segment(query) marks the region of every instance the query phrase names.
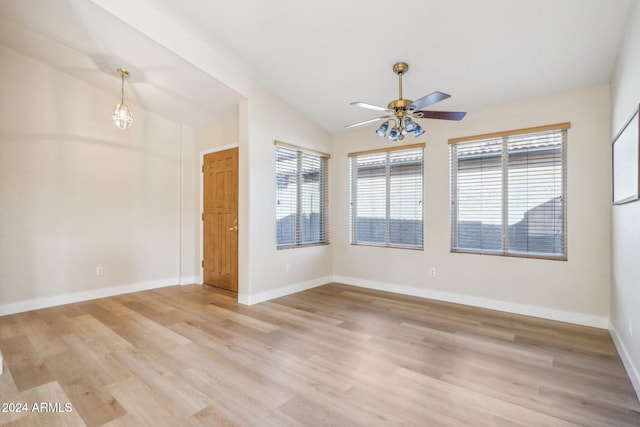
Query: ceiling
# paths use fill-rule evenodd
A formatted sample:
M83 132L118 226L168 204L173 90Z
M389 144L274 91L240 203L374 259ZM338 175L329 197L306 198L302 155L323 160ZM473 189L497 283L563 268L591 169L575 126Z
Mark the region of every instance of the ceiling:
M12 48L114 95L113 105L106 107L109 115L119 101L121 86L117 68L127 69L130 73L125 86L125 102L141 105L151 111L193 127L200 127L237 114L237 106L241 98L237 93L130 26L126 24L90 1L84 0L0 0L0 42Z
M396 61L405 61L411 66L403 81L403 96L414 100L437 90L453 95L433 109L471 111L483 107L606 83L610 80L631 0L430 0L394 2L375 0L325 0L321 2L304 2L297 0L236 0L232 1L154 0L147 3L251 73L254 79L331 133L342 131L347 124L376 117L376 112L349 106L350 102L361 101L384 106L397 97L397 78L391 68ZM126 97L152 111L194 127L204 126L236 114L241 95L88 0L1 0L0 5L0 42L113 94L115 106L120 91L116 68L125 67L131 71Z

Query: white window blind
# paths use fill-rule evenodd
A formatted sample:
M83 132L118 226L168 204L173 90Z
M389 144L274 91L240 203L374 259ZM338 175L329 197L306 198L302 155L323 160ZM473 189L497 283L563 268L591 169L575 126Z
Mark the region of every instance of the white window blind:
M276 226L277 248L283 248L328 243L328 156L306 152L287 146L276 145Z
M568 123L520 133L515 131L478 139L466 138L461 142L452 142L450 146L451 194L451 251L488 253L561 259L566 259L566 147Z
M357 244L409 248L423 248L423 158L424 144L419 144L411 148L350 154L350 216L351 244Z

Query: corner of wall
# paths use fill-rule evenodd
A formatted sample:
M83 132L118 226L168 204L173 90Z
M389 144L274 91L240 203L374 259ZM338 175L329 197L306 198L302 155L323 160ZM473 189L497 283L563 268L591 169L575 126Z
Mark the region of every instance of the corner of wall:
M329 276L326 276L286 286L255 294L250 294L243 292L238 292L238 303L245 305L252 305L293 294L327 284L332 282L333 277Z
M636 366L632 357L614 326L611 322L609 325L609 331L614 343L630 379L639 401L640 401L640 369Z

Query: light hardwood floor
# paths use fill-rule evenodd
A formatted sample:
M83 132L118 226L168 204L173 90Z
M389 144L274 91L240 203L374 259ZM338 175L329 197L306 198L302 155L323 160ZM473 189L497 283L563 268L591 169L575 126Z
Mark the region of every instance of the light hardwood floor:
M0 317L0 349L4 356L5 372L0 378L0 403L27 403L27 412L0 412L0 424L15 426L62 425L154 426L221 425L262 426L373 426L402 425L429 426L640 426L640 405L607 331L335 284L331 284L250 307L236 304L234 295L199 285L172 287ZM46 411L34 412L33 404L51 403Z

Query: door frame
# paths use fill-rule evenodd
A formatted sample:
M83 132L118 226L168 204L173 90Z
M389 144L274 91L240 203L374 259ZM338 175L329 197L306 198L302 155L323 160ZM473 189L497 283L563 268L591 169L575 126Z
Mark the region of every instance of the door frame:
M204 208L204 175L202 172L204 164L204 155L236 148L239 150L239 143L233 143L205 150L200 151L198 172L199 176L199 210L197 219L199 223L199 255L201 262L204 258L204 229L202 217ZM203 286L203 269L200 263L198 265L198 276L199 284ZM240 258L238 255L238 271L240 271ZM238 169L238 175L241 173ZM241 200L238 196L238 202Z

